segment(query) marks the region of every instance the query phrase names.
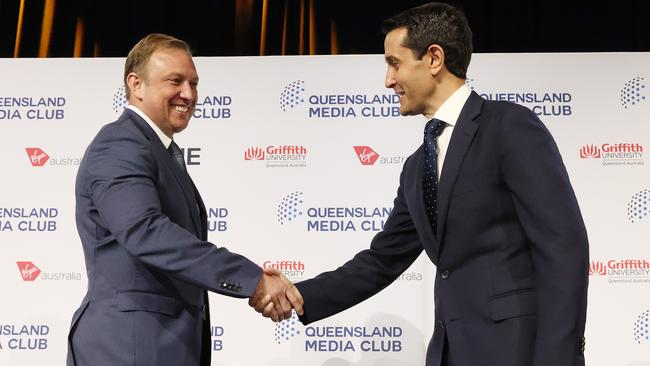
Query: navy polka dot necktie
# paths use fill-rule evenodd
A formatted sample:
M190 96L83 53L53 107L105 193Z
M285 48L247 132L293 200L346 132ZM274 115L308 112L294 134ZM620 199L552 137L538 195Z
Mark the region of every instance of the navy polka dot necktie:
M423 150L424 154L423 187L423 193L425 206L428 217L433 228L433 232L437 235L437 186L438 182L437 175L437 156L438 154L437 139L442 132L445 126L445 122L434 118L427 122L424 131L424 137Z
M177 164L181 169L182 171L187 172L184 159L182 151L178 145L173 141L172 141L170 145L167 149L174 159Z

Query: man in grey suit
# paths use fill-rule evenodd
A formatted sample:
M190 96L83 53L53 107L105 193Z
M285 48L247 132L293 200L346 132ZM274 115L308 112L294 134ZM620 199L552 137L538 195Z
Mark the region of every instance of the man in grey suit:
M289 318L292 305L301 314L299 293L278 273L265 273L247 258L207 242L207 224L205 207L197 190L186 170L180 149L172 139L187 126L196 105L198 77L188 45L183 41L161 34L152 34L141 40L131 51L126 60L124 76L126 95L130 104L117 121L103 127L88 147L78 171L76 183L76 221L84 252L88 276L88 289L80 307L73 316L68 342L67 365L158 365L209 366L211 350L207 290L233 297L263 299L271 302L263 312L276 321ZM286 292L290 300L276 295Z

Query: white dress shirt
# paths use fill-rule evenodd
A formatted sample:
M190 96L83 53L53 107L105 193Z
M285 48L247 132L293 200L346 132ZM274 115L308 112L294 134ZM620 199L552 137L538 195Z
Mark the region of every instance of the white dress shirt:
M438 180L440 180L444 161L454 127L465 104L471 93L471 90L465 83L451 95L440 107L436 112L433 117L446 123L445 127L440 135L437 139L438 148L437 163L437 168Z
M148 116L137 107L129 104L126 108L127 108L135 112L145 120L154 131L160 139L167 150L171 144L172 139L165 134Z

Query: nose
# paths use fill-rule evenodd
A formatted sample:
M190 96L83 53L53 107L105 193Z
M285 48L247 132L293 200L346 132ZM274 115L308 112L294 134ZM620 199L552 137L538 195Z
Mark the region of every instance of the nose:
M396 84L396 82L394 78L393 73L390 68L387 71L385 81L385 87L388 88L393 88Z
M196 99L197 95L198 94L196 88L189 82L187 81L182 83L181 88L180 97L186 100L192 101L192 102Z

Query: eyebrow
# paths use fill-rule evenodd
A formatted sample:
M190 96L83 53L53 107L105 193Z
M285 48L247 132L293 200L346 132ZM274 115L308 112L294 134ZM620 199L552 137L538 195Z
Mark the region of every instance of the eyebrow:
M389 63L394 63L398 61L398 59L393 56L386 56L385 58L385 62L391 64Z
M174 78L174 77L178 78L185 79L184 75L180 73L176 72L173 72L169 74L168 73L167 78ZM197 83L199 79L198 75L196 78L188 79L191 81L197 81Z

